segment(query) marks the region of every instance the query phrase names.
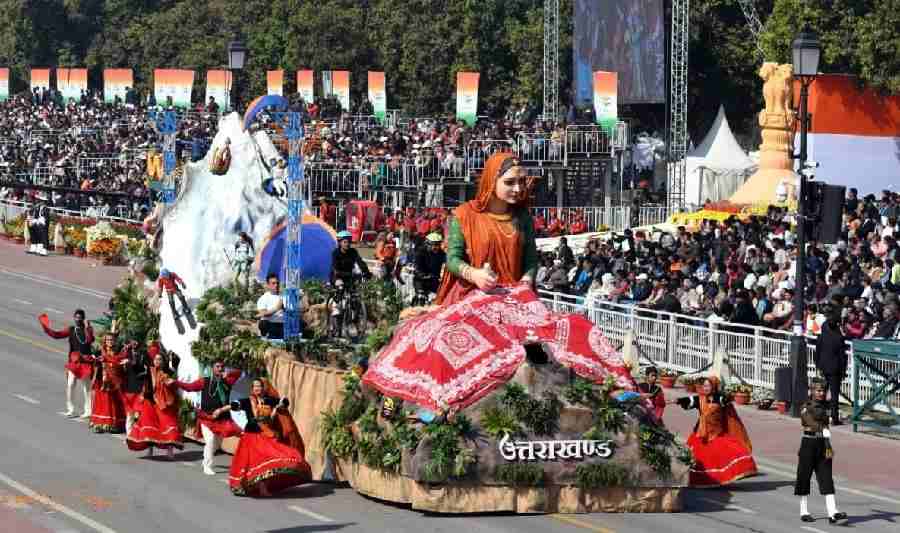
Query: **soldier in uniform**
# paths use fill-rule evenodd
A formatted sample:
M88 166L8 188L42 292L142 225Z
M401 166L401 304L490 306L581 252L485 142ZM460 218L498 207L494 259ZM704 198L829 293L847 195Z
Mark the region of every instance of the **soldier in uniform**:
M847 518L847 514L838 511L835 499L835 491L832 473L833 450L831 446L829 424L829 407L826 399L827 385L820 381L814 381L812 398L802 405L800 418L803 426L803 434L798 456L797 478L795 485L795 495L801 496L801 521L810 523L815 520L808 512L808 496L810 492L810 482L813 472L815 472L820 493L825 496L827 510L831 524Z
M27 252L36 254L46 256L49 245L49 232L50 214L49 210L43 201L38 201L28 212L28 219L30 239L31 244Z

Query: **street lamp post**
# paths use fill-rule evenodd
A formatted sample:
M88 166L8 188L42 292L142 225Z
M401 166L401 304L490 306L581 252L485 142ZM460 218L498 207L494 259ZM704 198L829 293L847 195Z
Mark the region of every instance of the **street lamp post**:
M239 92L236 85L236 76L238 72L244 69L246 60L248 55L248 49L241 40L236 39L228 43L227 47L228 61L228 67L231 74L231 87L230 91L234 94L233 103L234 110L239 112Z
M806 205L807 183L806 172L807 150L807 135L810 118L807 111L808 88L818 73L818 65L820 54L820 46L817 35L806 27L795 39L792 44L793 74L798 77L801 83L799 120L800 124L800 147L799 154L795 156L799 161L800 184L798 197L797 238L798 250L796 262L795 281L793 335L791 341L791 365L793 369L793 388L791 402L791 415L799 418L801 403L806 399L808 392L808 362L806 341L804 335L806 282L805 277L806 247Z

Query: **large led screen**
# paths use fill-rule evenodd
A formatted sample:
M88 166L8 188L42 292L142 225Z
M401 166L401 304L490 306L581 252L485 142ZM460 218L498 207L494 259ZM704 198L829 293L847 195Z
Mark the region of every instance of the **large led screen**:
M574 70L574 91L579 105L588 104L593 101L592 76L593 71L613 71L618 73L618 100L619 104L640 103L660 103L665 101L665 38L662 0L576 0L573 40Z

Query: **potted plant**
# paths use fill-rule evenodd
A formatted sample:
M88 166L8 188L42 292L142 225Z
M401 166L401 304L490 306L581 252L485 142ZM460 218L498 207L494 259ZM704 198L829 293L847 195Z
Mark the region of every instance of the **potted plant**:
M677 376L675 372L671 370L663 369L660 373L660 385L664 388L671 389L675 387L675 383Z
M683 375L678 378L678 382L684 387L687 393L695 393L697 385L698 380L696 377L688 375Z
M729 389L729 391L732 396L735 403L739 405L746 405L750 403L752 392L753 391L752 386L741 383L734 383Z

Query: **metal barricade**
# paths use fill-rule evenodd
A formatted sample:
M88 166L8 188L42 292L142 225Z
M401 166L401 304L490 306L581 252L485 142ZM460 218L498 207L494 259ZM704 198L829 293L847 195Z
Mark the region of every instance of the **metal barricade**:
M613 139L609 132L597 125L572 125L566 127L565 150L564 164L568 166L569 159L574 157L589 158L608 158L613 156Z
M564 145L560 136L554 139L552 133L519 133L516 138L514 149L518 157L523 161L540 166L562 166L565 160Z
M368 181L359 168L354 166L346 167L336 167L325 164L309 164L304 170L304 176L313 194L324 194L328 195L341 194L351 194L360 195L364 190L368 190Z
M717 351L723 351L732 376L755 387L773 390L775 386L775 369L790 367L790 332L724 322L712 322L702 318L656 311L630 304L623 304L547 291L539 291L540 299L554 311L587 315L609 339L620 344L626 342L628 332L632 333L634 345L642 362L685 373L695 373L707 370L713 362ZM887 388L891 379L900 379L900 359L884 356L860 364L858 355L850 358L848 375L858 378L844 380L842 387L843 401L854 397L859 404L883 412L900 409L900 384L894 389ZM812 338L807 338L808 361L807 374L810 379L817 373L814 363L815 344Z
M468 177L477 179L485 164L488 158L495 153L502 152L514 152L514 141L503 139L484 139L482 140L473 140L468 143L465 156L466 160L466 169Z

